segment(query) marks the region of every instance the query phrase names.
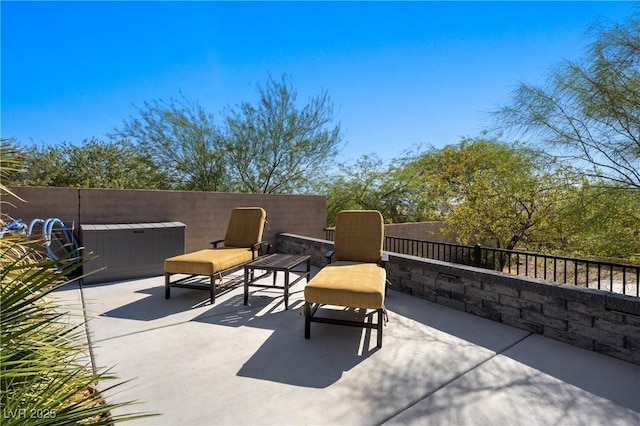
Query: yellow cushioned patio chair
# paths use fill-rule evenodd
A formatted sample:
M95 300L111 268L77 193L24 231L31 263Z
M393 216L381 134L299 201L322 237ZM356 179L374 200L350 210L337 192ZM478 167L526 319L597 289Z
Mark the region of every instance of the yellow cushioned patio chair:
M305 338L310 339L310 323L315 322L377 329L377 346L382 347L382 329L386 312L384 307L386 272L382 264L382 253L384 233L383 216L376 210L347 210L339 213L336 219L334 245L334 251L326 254L330 263L320 270L315 277L308 282L304 290ZM321 305L333 305L374 311L370 314L377 313L377 323L356 321L316 316L316 312ZM330 261L334 255L336 262Z
M262 241L262 238L267 216L265 210L259 207L239 207L232 210L224 239L213 241L211 249L205 249L168 258L164 260L165 282L165 298L170 299L170 287L176 287L206 290L210 290L210 300L213 305L215 301L215 278L223 276L238 270L246 264L262 255L270 253L271 243ZM205 285L192 282L194 276L209 276L209 284ZM184 274L189 275L172 282L170 277L175 274ZM224 247L218 247L219 243L224 243Z

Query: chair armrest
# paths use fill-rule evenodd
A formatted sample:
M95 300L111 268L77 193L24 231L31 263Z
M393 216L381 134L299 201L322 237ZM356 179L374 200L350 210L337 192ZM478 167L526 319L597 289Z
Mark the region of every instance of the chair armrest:
M334 254L334 250L329 250L325 255L326 260L327 258L327 262L329 265L332 261L333 256Z
M272 248L272 244L270 242L266 241L260 241L262 242L254 243L252 246L252 259L254 255L256 250L258 251L258 255L261 256L265 254L270 254L271 248ZM266 253L264 253L264 249L266 246Z
M218 244L222 243L223 241L224 243L224 239L219 239L221 240L215 240L211 242L212 247L214 248L218 248Z

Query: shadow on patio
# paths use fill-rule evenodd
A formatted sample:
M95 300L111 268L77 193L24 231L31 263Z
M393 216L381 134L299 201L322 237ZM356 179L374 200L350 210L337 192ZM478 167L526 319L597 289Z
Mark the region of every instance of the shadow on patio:
M89 311L97 316L90 323L98 366L111 366L122 379L136 378L111 399L137 399L145 403L136 409L164 413L159 417L139 420L143 424L397 424L640 424L640 366L597 354L390 290L387 299L390 323L385 327L383 348L375 348L375 331L313 323L310 341L304 338L304 322L301 313L303 283L293 287L288 312L284 307L281 291L252 290L248 306L243 306L242 287L219 295L214 306L203 302L208 293L191 290L175 290L170 300L165 300L162 276L148 279L83 287ZM56 293L67 300L77 299L78 290L70 288Z

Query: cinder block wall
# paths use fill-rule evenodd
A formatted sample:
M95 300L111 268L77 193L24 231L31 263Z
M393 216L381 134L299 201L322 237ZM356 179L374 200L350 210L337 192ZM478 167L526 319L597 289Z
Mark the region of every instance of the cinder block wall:
M389 260L386 264L387 275L393 289L452 308L499 322L640 365L640 298L568 285L555 284L538 279L508 275L499 272L393 253L389 253ZM324 266L324 253L334 247L332 242L298 235L282 234L278 238L280 251L286 253L310 254L316 266Z
M44 187L10 187L12 191L26 201L11 200L13 205L2 204L3 212L15 219L22 219L26 224L36 218L45 219L55 217L67 223L73 222L77 231L80 224L102 224L168 222L178 221L186 224L186 250L191 251L210 247L210 241L224 238L230 213L233 208L243 206L259 206L267 210L268 224L263 238L277 245L277 233L289 232L316 237L323 237L326 224L326 198L321 196L224 193L205 192L134 190L60 188Z

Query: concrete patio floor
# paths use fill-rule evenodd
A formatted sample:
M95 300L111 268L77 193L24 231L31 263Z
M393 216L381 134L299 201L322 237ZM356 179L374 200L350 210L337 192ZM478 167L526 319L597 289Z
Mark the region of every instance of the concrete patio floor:
M243 305L242 285L217 297L215 305L208 304L208 292L173 288L171 300L164 299L164 277L153 278L84 286L83 293L88 312L93 318L89 323L97 366L110 368L122 380L133 380L106 393L111 402L136 400L142 403L115 412L154 412L162 415L140 419L130 424L172 425L301 424L324 425L418 424L422 425L640 425L640 366L635 365L389 290L386 301L389 317L381 350L376 347L375 331L313 323L310 340L304 339L304 320L301 314L303 281L292 288L289 311L284 310L282 291L252 288L248 307ZM67 305L81 306L81 293L78 285L71 285L54 293Z

